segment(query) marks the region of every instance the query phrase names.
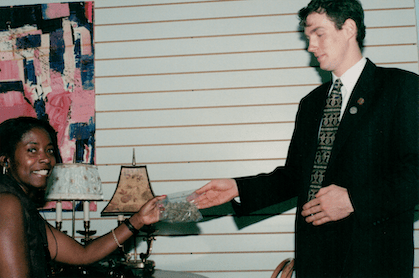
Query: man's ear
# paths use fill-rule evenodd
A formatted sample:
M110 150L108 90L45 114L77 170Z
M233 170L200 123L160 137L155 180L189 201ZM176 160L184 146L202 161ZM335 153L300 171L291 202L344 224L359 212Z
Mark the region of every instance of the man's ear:
M346 34L347 34L348 38L353 38L356 40L358 29L357 31L357 26L354 20L349 18L348 18L342 26L342 29L345 30Z

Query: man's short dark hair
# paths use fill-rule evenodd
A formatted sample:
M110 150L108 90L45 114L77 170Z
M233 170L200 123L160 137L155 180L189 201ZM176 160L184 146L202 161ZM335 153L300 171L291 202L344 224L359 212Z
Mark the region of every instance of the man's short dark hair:
M358 44L361 49L363 48L363 43L365 36L366 32L366 28L364 22L364 12L361 3L357 0L312 0L306 7L300 10L298 15L300 19L300 26L306 27L306 22L307 18L310 14L314 12L319 13L325 13L332 22L334 22L337 29L341 30L343 25L347 19L351 19L355 21L357 28L357 40Z

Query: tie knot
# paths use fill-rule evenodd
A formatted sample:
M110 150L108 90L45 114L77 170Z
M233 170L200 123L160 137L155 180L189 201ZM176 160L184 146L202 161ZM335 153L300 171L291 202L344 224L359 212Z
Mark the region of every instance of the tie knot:
M340 79L336 79L334 83L333 90L338 91L340 91L342 86L343 86L343 84Z

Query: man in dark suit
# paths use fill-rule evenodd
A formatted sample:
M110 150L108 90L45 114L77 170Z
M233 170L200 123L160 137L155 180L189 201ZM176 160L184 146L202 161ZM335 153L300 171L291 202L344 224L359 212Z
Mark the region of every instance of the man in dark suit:
M196 200L199 208L206 208L232 201L238 215L243 215L297 196L296 239L296 277L413 277L413 212L419 198L419 144L418 75L403 70L378 67L362 56L361 51L365 32L363 8L357 0L313 0L298 13L309 44L308 49L317 58L321 69L332 72L332 82L325 83L303 98L300 104L285 166L278 167L271 173L233 179L214 180L196 191L200 196ZM329 103L328 96L338 90L339 100L336 133L324 136L323 124L327 126L328 118L323 115ZM324 140L333 137L332 145L327 145L329 152L318 151ZM322 173L315 169L322 156L328 157ZM235 197L240 197L240 203L233 201ZM331 89L336 81L338 89Z

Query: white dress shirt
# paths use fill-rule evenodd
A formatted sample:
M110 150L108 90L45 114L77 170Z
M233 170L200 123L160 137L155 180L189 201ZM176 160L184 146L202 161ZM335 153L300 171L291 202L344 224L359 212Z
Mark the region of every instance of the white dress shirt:
M364 57L359 61L342 75L340 79L343 85L341 88L342 98L342 104L340 116L340 121L346 108L351 95L356 84L362 72L365 67L367 61L365 57ZM335 81L335 80L339 78L333 72L332 74L332 85ZM333 86L331 86L329 93L330 94L332 90Z

